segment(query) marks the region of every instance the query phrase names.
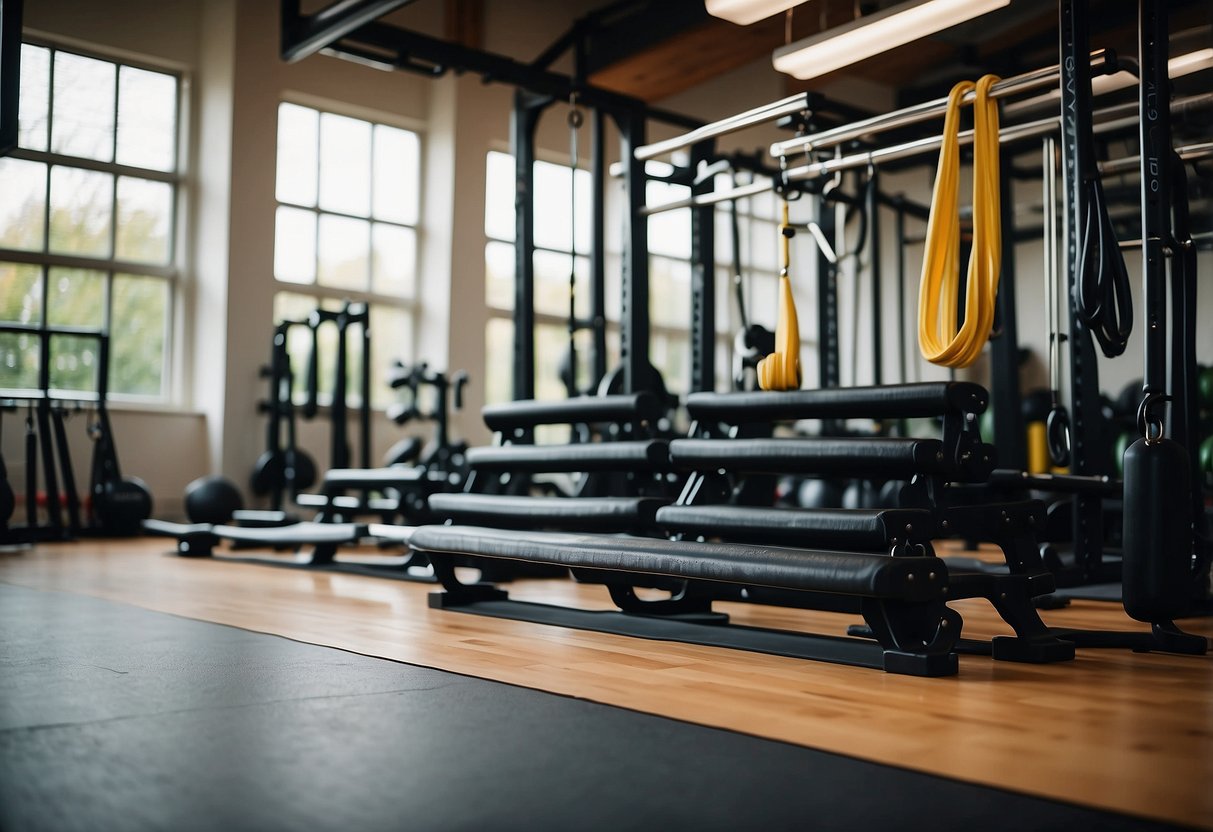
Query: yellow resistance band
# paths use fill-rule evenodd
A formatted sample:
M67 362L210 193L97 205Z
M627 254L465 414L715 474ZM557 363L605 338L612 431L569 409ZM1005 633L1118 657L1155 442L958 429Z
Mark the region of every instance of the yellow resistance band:
M1000 79L988 74L976 82L962 81L951 90L946 111L943 138L927 231L919 301L919 346L924 357L930 362L949 367L968 367L977 360L993 326L1001 256L998 103L989 97L990 87ZM968 265L963 326L957 327L957 305L959 293L959 112L963 95L975 90L974 114L973 213L972 247Z
M789 205L785 200L782 205L781 240L781 271L779 276L778 307L775 337L775 352L762 359L757 366L758 382L761 389L778 391L800 389L801 379L799 358L800 344L797 313L789 276L790 268L790 242L794 232L789 222Z

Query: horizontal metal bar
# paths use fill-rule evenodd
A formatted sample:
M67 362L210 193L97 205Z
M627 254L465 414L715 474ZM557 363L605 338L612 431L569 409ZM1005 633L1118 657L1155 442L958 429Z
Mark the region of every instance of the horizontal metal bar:
M947 107L948 97L936 99L806 136L785 140L771 145L769 153L776 158L835 146L850 140L923 122L943 114ZM990 88L991 98L999 99L1059 83L1060 65L1055 65L1001 80ZM1098 74L1104 74L1115 69L1114 57L1106 50L1097 50L1091 55L1092 71ZM975 98L975 92L970 92L962 98L962 103L971 103Z
M676 137L636 148L633 155L636 160L646 161L698 143L710 139L801 112L809 107L809 93L801 93L778 101L769 103L700 127Z
M653 206L643 206L640 213L647 216L685 208L716 204L745 198L774 190L777 185L774 181L740 186L731 190L709 193ZM930 210L928 206L909 200L902 196L891 196L878 192L879 203L894 210L903 211L908 215L924 220L928 218ZM835 198L841 195L839 191L834 191Z
M0 323L0 333L17 334L28 334L40 337L44 335L81 337L94 339L100 341L108 337L108 333L104 330L93 327L62 325L24 324L10 322Z
M1208 244L1213 243L1213 232L1196 232L1191 235L1192 241L1198 246L1202 246ZM1123 249L1140 249L1142 245L1142 239L1122 240L1118 245Z
M359 28L413 1L409 0L340 0L310 15L299 14L298 0L282 5L282 33L281 56L284 61L293 62L304 59L329 46Z
M115 163L107 162L48 152L17 148L10 153L9 157L64 167L71 167L123 176L145 179L177 185L181 180L181 176L175 172L168 172Z
M831 176L838 172L907 158L939 150L943 143L943 135L936 135L871 151L867 151L791 168L786 171L786 179L791 182ZM1001 129L999 136L1000 144L1044 135L1057 129L1059 122L1058 116ZM958 134L959 144L963 146L973 143L974 130L965 130Z
M319 54L347 61L365 67L382 71L391 71L408 68L399 65L393 56L381 55L373 51L346 45L338 49L330 47L326 47L320 50Z
M654 206L643 206L640 212L644 215L653 215L683 208L711 205L726 201L739 199L771 191L775 185L770 182L759 182L720 192L716 192L699 195Z
M1130 156L1098 163L1100 172L1106 174L1112 174L1139 170L1140 162L1140 156ZM1213 156L1213 141L1209 141L1175 148L1175 152L1185 161L1203 159Z
M937 135L892 146L825 160L789 169L784 173L788 182L831 176L839 172L912 157L937 150L942 146L943 136ZM999 135L999 143L1008 143L1045 135L1059 128L1060 117L1056 116L1002 128ZM1105 133L1134 126L1138 123L1137 115L1128 115L1118 119L1107 120L1107 114L1119 108L1110 108L1106 111L1096 111L1093 115L1098 119L1093 128L1095 133ZM961 145L972 144L973 130L959 132L958 138Z
M650 107L638 98L580 82L560 73L536 68L504 55L463 46L382 22L372 22L352 32L341 42L328 45L334 51L342 51L351 43L393 54L398 65L405 60L420 61L433 66L435 76L448 70L479 74L485 81L509 84L536 94L549 96L556 101L567 101L574 92L581 104L616 114L640 112L648 119L666 122L684 129L696 129L702 121L663 109Z
M13 262L25 264L91 270L156 277L171 280L177 279L178 271L174 267L153 265L42 252L36 252L0 248L0 261Z

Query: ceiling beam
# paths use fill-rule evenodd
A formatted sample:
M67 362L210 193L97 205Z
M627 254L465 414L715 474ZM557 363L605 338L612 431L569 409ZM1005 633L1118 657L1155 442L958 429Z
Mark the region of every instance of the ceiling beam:
M308 15L302 13L300 0L281 0L281 58L287 62L295 62L308 57L335 43L346 35L413 1L409 0L339 0Z

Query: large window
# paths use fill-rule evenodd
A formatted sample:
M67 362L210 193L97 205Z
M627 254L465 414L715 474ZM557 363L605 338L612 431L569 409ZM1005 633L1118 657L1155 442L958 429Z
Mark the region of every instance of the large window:
M108 331L111 338L109 388L116 397L162 400L169 396L168 362L172 300L177 282L175 217L180 177L176 166L181 84L174 74L28 42L22 46L19 148L0 161L0 321L8 330L0 334L0 388L31 389L39 386L41 337L49 338L49 383L57 391L96 392L99 356L97 340L84 333Z
M650 360L661 373L668 390L680 394L688 393L690 378L690 333L692 256L691 211L686 208L651 215L648 220L650 303ZM688 198L691 188L651 178L646 185L646 204L655 206ZM647 162L645 171L651 175L668 176L674 171L671 166L657 162Z
M566 394L561 375L568 345L569 272L572 266L569 167L540 161L535 163L535 238L536 396L542 398L563 398ZM692 257L691 212L686 208L652 214L648 220L650 284L650 358L672 393L689 391ZM486 196L486 300L490 316L486 334L487 401L508 401L512 392L514 269L514 161L508 153L490 152L487 159ZM744 293L750 321L774 328L776 313L779 239L776 197L770 193L738 201L738 225ZM716 390L729 389L734 334L741 326L732 279L733 245L729 208L724 204L716 210L716 321ZM588 264L590 183L588 171L578 170L576 194L576 306L578 318L588 317ZM646 204L654 206L686 199L690 188L667 181L675 168L662 162L647 162ZM810 360L815 348L813 336L814 283L799 265L793 282L802 324L802 360ZM607 348L617 360L619 281L607 279ZM608 239L607 262L619 270L619 240ZM578 333L578 356L582 361L589 356L589 331ZM716 181L717 191L734 187L728 174ZM797 261L807 265L810 253L800 252ZM588 368L582 366L578 378L589 378ZM806 206L796 205L798 216Z
M589 172L580 168L574 177L570 167L537 160L534 167L535 253L534 258L536 398L557 399L567 395L561 376L561 362L567 362L570 273L574 274L576 316L584 321L590 314L588 250L591 242L591 184ZM510 154L493 151L487 156L485 233L488 238L486 246L486 302L490 316L486 329L486 401L495 403L512 399L514 274L515 255L514 160ZM590 330L581 330L576 337L580 383L584 386L591 372L586 364L591 348ZM574 181L576 203L570 189Z
M317 306L337 308L346 300L369 304L372 338L372 404L382 407L395 398L383 379L392 359L412 360L415 313L420 166L419 134L406 129L283 102L278 112L277 195L275 274L279 289L275 297L274 320L302 320ZM320 397L331 393L336 334L331 326L321 329ZM290 339L293 366L303 368L311 345L306 331L295 329ZM354 364L361 359L353 342L349 353ZM351 380L351 402L356 395L356 385ZM359 367L350 366L352 380Z

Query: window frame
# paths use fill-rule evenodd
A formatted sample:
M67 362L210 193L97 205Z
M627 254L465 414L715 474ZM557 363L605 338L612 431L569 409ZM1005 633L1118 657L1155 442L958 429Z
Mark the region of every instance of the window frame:
M490 303L487 290L489 274L486 255L482 287L486 314L486 332L489 322L500 320L508 321L512 327L516 324L515 310L512 303L513 294L511 290L511 305L507 307ZM568 322L567 312L557 313L536 307L532 310L535 330L542 328L567 330ZM505 245L516 251L516 240L512 237L497 236L489 233L485 225L490 200L487 190L490 181L486 174L485 185L485 204L486 218L482 218L480 229L485 241L483 248L486 253L491 244ZM534 161L562 168L573 174L571 155L537 149ZM618 345L620 328L618 314L612 315L609 306L605 313L605 330L609 354L613 344ZM566 258L575 253L569 248L558 248L534 242L534 254L548 254ZM496 154L504 156L511 160L512 172L513 156L508 147L504 148L500 143L493 143L484 152L487 173L489 155ZM588 272L590 267L589 247L576 250L577 263ZM541 435L553 442L552 437L564 435L557 431L541 430ZM589 168L579 163L576 171L589 177ZM570 241L576 245L577 237L576 228L570 228ZM618 253L610 249L603 253L606 258L618 257ZM564 390L564 383L557 379L560 389ZM486 403L497 403L497 400L488 400L486 392ZM487 363L487 346L486 342L486 367ZM511 185L511 204L513 190Z
M159 394L126 393L114 388L111 365L107 403L166 410L177 407L181 383L175 353L180 335L178 328L185 240L182 228L188 178L185 171L188 79L184 68L162 64L116 52L24 33L20 44L49 50L47 100L47 151L16 146L5 158L45 164L42 249L38 251L0 247L0 261L40 268L41 305L39 323L3 322L10 332L24 331L41 338L73 334L72 329L94 330L99 328L56 325L49 323L50 270L57 267L104 273L105 316L99 330L110 337L110 356L113 361L114 281L120 275L162 279L167 292L163 328L164 345L161 357L161 381ZM108 162L51 151L54 115L55 56L58 52L114 64L113 161ZM172 160L169 171L118 163L117 159L122 66L167 76L174 80ZM103 173L113 177L110 201L109 258L51 252L51 180L55 167ZM118 181L124 177L166 184L171 188L167 241L168 252L163 265L119 259ZM55 398L86 400L97 397L97 392L50 386L49 394Z
M381 309L397 310L410 318L410 328L406 355L391 357L411 361L417 353L418 328L422 309L420 286L425 220L425 183L424 176L427 135L424 124L404 116L360 107L317 97L285 91L278 98L274 116L276 143L280 126L281 106L287 104L316 111L318 120L315 170L317 185L316 199L311 205L280 200L277 193L277 149L275 153L274 201L275 257L278 208L310 212L315 218L316 242L313 254L313 276L310 283L293 282L280 279L275 268L272 272L273 298L286 294L308 297L318 306L339 305L345 301L367 304L368 310ZM368 162L371 167L368 214L364 216L320 207L319 184L321 180L322 161L319 117L327 114L368 123L371 128L372 154ZM416 222L411 224L389 219L377 219L374 214L374 126L382 126L410 132L417 138L418 151ZM368 223L367 288L363 290L330 286L319 282L320 249L319 228L324 215ZM374 291L374 228L376 224L411 230L414 237L411 292L408 296L385 294ZM372 410L383 411L391 406L390 402L375 404L375 389L385 387L372 373ZM330 394L319 391L319 405L328 408Z

